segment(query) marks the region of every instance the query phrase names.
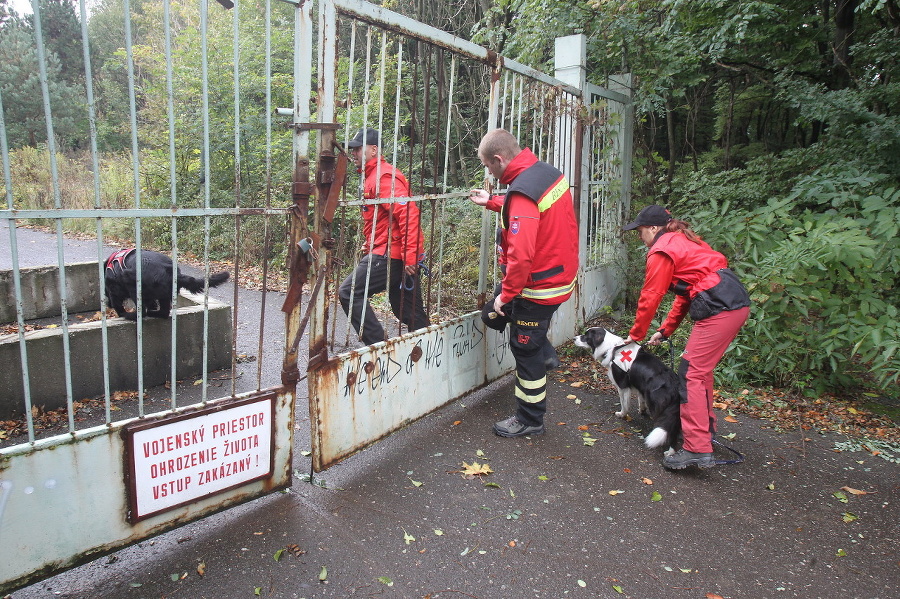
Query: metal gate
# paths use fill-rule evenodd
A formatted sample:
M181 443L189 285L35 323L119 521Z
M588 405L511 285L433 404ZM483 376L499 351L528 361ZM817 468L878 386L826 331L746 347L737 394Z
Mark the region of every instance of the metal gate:
M0 204L3 243L0 299L3 329L0 333L0 594L129 544L290 485L299 360L306 350L290 344L301 320L300 298L272 291L285 289L300 218L290 197L291 153L304 153L303 139L278 121L277 98L308 105L309 92L294 85L301 38L310 36L311 8L298 2L265 2L265 11L231 2L145 3L136 19L125 0L125 14L104 22L104 56L90 56L87 2L76 3L83 59L70 53L66 71L36 1L32 21L3 21L3 41L22 44L0 62L0 145L4 196ZM104 291L108 257L115 249L131 247L138 281L151 270L152 250L162 251L201 282L198 293L179 293L177 271L155 282L156 295L141 294L122 303L123 316L109 313ZM228 271L230 280L214 290L206 282L215 271ZM17 116L34 99L35 130ZM95 237L90 241L68 234L73 230Z
M569 177L578 204L583 266L576 294L558 311L549 334L556 345L570 339L579 324L610 303L618 288L614 260L622 248L617 234L628 203L630 156L630 102L626 79L619 83L620 92L586 84L584 36L557 39L557 80L476 45L374 5L356 0L323 0L319 65L318 115L320 180L331 181L349 140L364 127L379 131L379 152L410 180L411 196L364 200L353 176L338 200L338 193L320 194L314 212L313 304L310 337L309 398L314 470L321 470L395 430L510 371L514 365L505 336L482 326L478 311L499 279L493 242L496 220L467 200L471 187L495 188L475 154L482 135L492 128L506 128L541 158L558 167ZM357 206L384 203L417 203L425 239L422 294L431 325L417 330L400 324L403 316L384 307L378 314L389 332L381 342L363 345L350 325L335 318L343 312L335 291L356 264L355 248L360 244Z
M0 527L0 593L217 511L291 485L294 413L308 391L313 469L318 471L512 369L506 338L482 327L476 312L500 278L493 257L495 220L468 202L469 188L492 186L474 153L483 132L501 126L569 176L578 206L583 264L576 293L556 314L550 337L559 344L615 294L620 218L627 208L630 135L628 80L610 91L585 84L583 36L558 39L556 79L438 30L358 0L322 0L315 4L298 0L266 1L264 13L235 2L159 3L134 25L127 0L117 48L97 76L95 59L84 49L80 81L69 81L86 126L83 138L65 137L59 92L64 74L50 55L37 3L24 72L33 71L44 127L23 143L19 124L4 117L29 98L0 94L0 133L5 201L0 206L8 273L0 273L5 343L0 378L0 405ZM387 199L417 204L427 245L420 265L430 273L421 286L431 326L410 332L377 297L371 304L385 326L385 341L364 346L345 317L335 291L356 262L362 198L346 156L347 142L361 126L379 129L386 158L407 174L413 197ZM170 318L121 318L108 313L104 292L107 256L124 245L134 246L138 279L153 250L161 250L202 281L225 269L232 280L215 290L204 284L199 294L179 294L173 272ZM164 300L137 295L130 314L160 311ZM82 47L89 48L87 2L79 1ZM50 260L30 262L31 247L50 244ZM67 181L79 172L89 193L74 194ZM72 227L94 237L86 242L66 235ZM123 128L111 131L108 119L117 109ZM121 97L103 97L115 89L127 90ZM34 165L50 176L36 180ZM147 31L163 32L149 43Z

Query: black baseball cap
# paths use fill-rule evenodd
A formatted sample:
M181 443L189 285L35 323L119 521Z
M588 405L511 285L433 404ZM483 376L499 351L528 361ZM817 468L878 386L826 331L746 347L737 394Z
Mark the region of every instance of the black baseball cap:
M360 129L356 136L348 142L347 146L350 148L356 148L365 145L379 145L379 132L372 128L366 128L364 129Z
M672 219L672 215L667 209L657 205L650 205L641 210L634 221L624 226L622 230L627 231L635 229L641 226L664 226Z

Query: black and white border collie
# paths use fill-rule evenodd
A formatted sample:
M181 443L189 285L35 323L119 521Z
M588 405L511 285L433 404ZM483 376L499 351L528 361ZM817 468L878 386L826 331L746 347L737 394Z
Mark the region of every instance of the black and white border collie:
M141 276L142 311L144 317L169 318L172 307L172 279L173 269L177 269L177 286L195 294L203 292L206 281L183 273L168 256L154 251L141 250L142 263ZM137 319L136 307L138 287L137 283L136 250L132 248L116 251L107 258L105 266L105 291L109 306L115 310L118 316L133 320ZM228 280L229 274L226 270L210 275L208 283L209 288L218 286Z
M681 398L679 377L655 355L642 349L639 344L626 344L624 339L601 327L595 327L574 338L575 345L591 350L593 358L606 368L609 379L619 392L621 408L615 415L625 419L629 410L633 393L637 395L640 414L649 415L654 429L645 437L645 444L649 449L668 445L667 454L674 451L673 447L681 433L680 408Z

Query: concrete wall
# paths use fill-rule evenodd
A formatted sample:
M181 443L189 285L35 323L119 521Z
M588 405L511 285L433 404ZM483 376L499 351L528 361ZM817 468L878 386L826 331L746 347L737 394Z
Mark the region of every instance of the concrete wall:
M20 268L20 274L24 319L29 320L57 316L62 313L59 290L59 268L55 266ZM99 310L101 285L99 278L97 262L83 262L66 265L66 293L67 311L73 313ZM17 318L16 309L15 290L12 270L1 270L0 275L0 323L15 322Z
M107 323L109 362L106 366L102 359L102 325L100 321L76 324L68 327L72 379L73 401L104 394L104 367L109 369L111 391L137 390L137 327L135 322L119 318L108 318ZM62 328L35 330L25 334L32 405L48 410L66 406L65 360ZM181 296L177 313L178 338L176 344L177 363L176 372L179 379L195 377L202 375L203 305ZM25 408L21 358L18 334L0 336L0 418L22 417ZM145 318L143 322L143 368L145 389L168 381L171 369L171 319ZM232 319L230 306L209 298L208 371L230 367L231 362ZM40 277L23 279L23 288L29 280L55 280L55 273L42 272ZM51 294L37 290L27 297L42 297L42 305L49 303ZM99 310L99 297L94 304L81 310ZM83 280L96 280L96 269L93 273ZM96 263L86 263L95 269ZM80 297L77 290L72 297Z

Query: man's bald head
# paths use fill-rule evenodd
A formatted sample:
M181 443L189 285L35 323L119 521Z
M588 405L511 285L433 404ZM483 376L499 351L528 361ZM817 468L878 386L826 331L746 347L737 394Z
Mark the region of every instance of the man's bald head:
M500 179L507 166L521 151L516 138L509 132L503 129L494 129L486 134L481 140L478 150L478 156L482 163L496 178Z

